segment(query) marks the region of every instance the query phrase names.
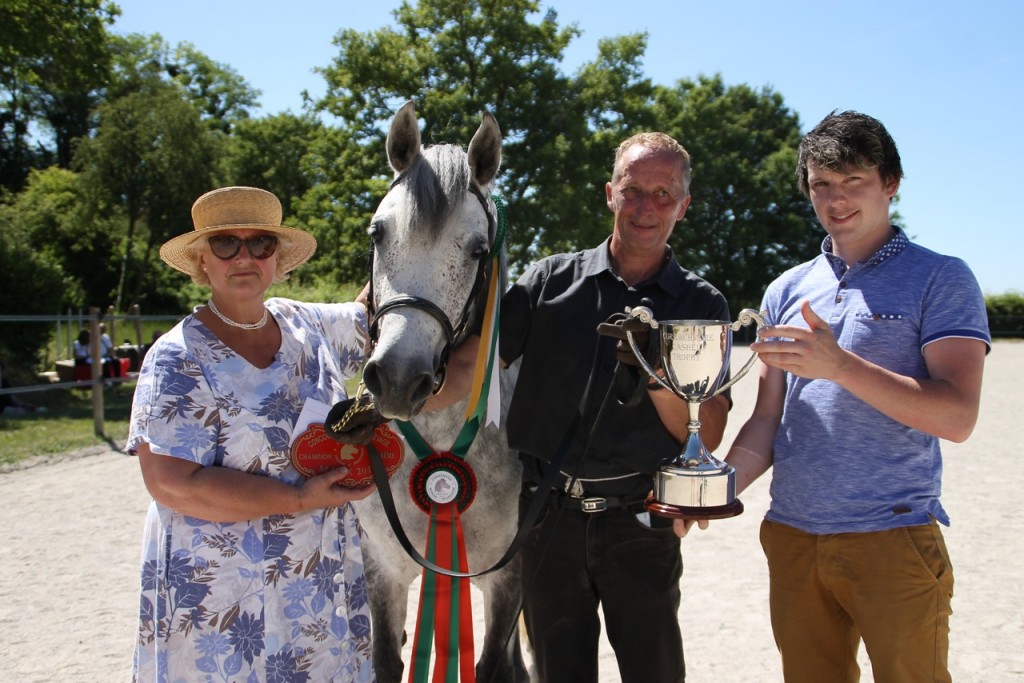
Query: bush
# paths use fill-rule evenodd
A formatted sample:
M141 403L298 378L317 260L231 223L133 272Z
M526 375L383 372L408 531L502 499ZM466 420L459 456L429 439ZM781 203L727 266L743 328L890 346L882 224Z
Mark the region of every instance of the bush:
M56 306L61 302L65 284L59 267L49 262L28 243L6 230L6 226L0 225L0 290L4 295L0 305L0 315L53 315L57 313ZM0 356L10 368L33 368L38 360L38 351L45 345L51 334L51 325L27 322L5 324L0 339Z
M986 296L986 306L990 331L993 337L1024 337L1024 295L1017 292L1008 292L997 295Z
M366 283L340 283L325 277L320 277L313 280L301 280L296 272L286 282L273 285L268 292L269 297L284 297L301 301L331 303L340 303L353 301Z

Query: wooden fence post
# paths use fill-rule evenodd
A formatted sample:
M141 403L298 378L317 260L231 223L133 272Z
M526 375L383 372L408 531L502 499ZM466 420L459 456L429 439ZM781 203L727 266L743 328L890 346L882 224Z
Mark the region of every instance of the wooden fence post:
M95 436L104 437L104 386L102 377L103 373L103 363L100 351L100 333L99 329L100 311L99 307L90 307L89 311L90 319L90 353L92 360L92 402Z
M134 328L136 339L136 346L140 351L143 343L142 335L141 312L139 304L134 304L132 307L132 314L134 317Z
M113 305L109 305L105 316L109 321L109 336L111 341L114 346L118 345L117 339L116 322L116 311Z

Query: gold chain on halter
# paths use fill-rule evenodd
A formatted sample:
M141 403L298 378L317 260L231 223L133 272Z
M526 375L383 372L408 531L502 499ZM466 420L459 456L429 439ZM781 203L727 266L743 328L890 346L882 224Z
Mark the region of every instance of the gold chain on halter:
M360 381L356 391L353 403L340 419L330 427L333 432L344 432L345 428L354 417L359 414L375 410L373 400L366 394L364 382Z

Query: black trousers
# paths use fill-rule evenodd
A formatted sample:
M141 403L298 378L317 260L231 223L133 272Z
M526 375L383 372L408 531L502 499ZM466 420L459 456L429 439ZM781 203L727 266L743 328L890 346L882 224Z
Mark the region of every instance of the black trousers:
M683 571L679 539L671 529L671 521L653 516L651 528L638 521L635 510L619 509L593 513L556 509L550 504L532 531L522 550L524 599L524 617L541 683L596 683L598 679L598 650L601 625L597 608L602 609L608 640L615 652L622 683L682 683L686 677L681 635L677 617L681 596L679 582ZM520 518L524 513L532 493L525 493L520 500Z
M116 378L120 376L120 363L119 359L104 358L102 361L103 365L103 376L107 378Z

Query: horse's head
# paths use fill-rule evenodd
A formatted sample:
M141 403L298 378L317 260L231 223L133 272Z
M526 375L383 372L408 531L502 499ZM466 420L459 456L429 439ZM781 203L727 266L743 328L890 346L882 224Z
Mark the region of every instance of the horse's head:
M407 420L419 411L428 397L441 387L449 351L463 339L482 305L486 267L495 237L497 213L489 192L500 165L501 132L493 115L486 113L466 152L460 146L443 144L423 148L413 103L409 101L394 116L387 138L387 156L396 178L376 211L369 230L373 252L370 299L370 335L375 346L362 374L366 387L373 395L378 409L386 418Z

